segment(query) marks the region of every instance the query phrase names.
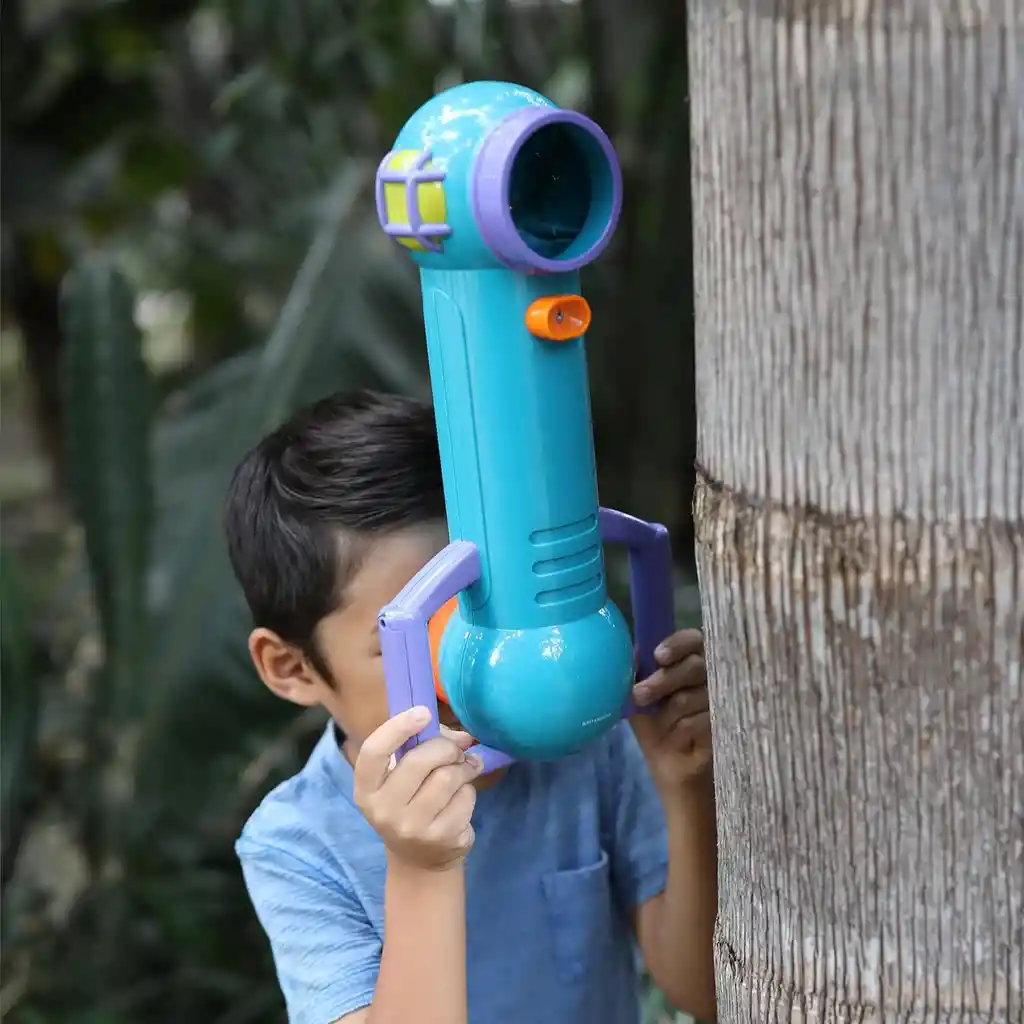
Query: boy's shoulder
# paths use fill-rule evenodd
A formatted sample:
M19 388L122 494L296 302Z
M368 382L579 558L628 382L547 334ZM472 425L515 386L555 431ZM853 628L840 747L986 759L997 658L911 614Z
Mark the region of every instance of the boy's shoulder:
M333 725L328 725L302 768L267 794L246 822L235 845L240 857L255 856L265 851L288 855L318 868L325 854L335 847L339 835L346 838L346 846L350 847L361 839L372 839L373 833L366 835L369 827L353 802L351 771L339 750Z

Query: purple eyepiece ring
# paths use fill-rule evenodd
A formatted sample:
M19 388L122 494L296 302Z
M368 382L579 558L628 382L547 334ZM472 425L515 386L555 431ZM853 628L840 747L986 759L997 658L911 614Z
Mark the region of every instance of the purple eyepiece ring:
M552 273L574 271L594 261L610 242L620 216L622 199L622 175L616 153L606 134L595 122L578 112L557 108L529 106L516 111L498 123L485 139L476 158L472 174L472 207L477 227L484 242L499 260L513 270ZM604 202L593 202L581 232L564 257L549 258L534 251L521 236L513 220L509 199L510 181L516 158L524 144L540 129L550 125L564 125L581 131L597 149L601 172L607 175ZM585 248L575 252L582 238ZM598 219L604 221L598 229Z

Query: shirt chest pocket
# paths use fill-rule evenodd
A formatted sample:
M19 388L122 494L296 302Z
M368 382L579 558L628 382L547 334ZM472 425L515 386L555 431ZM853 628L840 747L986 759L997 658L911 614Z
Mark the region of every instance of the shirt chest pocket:
M609 958L614 956L615 937L623 927L613 900L608 855L602 850L598 862L583 867L549 872L540 877L555 966L566 983L576 983L588 977L594 979L593 971L609 967Z

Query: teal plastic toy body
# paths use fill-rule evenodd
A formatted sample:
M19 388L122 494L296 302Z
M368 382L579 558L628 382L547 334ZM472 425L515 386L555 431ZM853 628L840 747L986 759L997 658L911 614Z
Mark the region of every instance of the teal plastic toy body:
M613 235L621 204L621 176L613 148L601 129L583 115L560 109L535 92L507 83L479 82L454 88L431 99L405 125L377 174L377 206L383 228L411 251L420 268L427 344L451 544L381 614L380 626L392 713L442 693L466 729L482 742L489 769L514 758L550 758L572 753L613 725L627 711L636 662L631 630L607 594L602 541L616 539L631 546L635 613L639 584L655 644L671 631L671 557L665 528L599 509L584 336L592 314L580 291L579 268L597 257ZM428 623L440 612L447 618L439 630Z

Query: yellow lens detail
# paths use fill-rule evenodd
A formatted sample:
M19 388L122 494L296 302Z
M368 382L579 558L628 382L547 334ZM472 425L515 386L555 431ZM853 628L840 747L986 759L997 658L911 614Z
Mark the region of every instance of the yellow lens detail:
M446 224L446 201L442 182L425 182L418 185L416 191L420 224ZM388 224L411 224L406 198L407 189L404 183L386 182L383 187ZM420 155L417 150L402 150L394 153L387 164L387 170L406 171ZM425 247L413 237L396 237L397 242L410 250L425 251ZM432 162L428 161L423 169L432 169Z

